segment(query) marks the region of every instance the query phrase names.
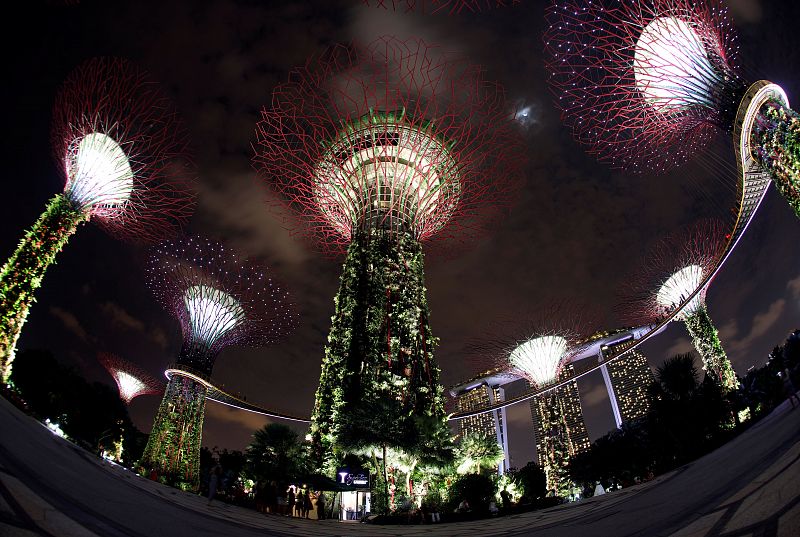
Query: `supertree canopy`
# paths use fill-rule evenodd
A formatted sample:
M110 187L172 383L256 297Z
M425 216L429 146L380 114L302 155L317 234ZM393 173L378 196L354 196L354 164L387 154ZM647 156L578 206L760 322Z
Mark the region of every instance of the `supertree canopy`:
M532 386L539 388L552 387L531 401L538 462L545 471L548 489L562 497L568 496L574 486L567 473L570 457L588 448L589 444L575 380L568 380L573 372L571 360L581 349L582 336L595 330L594 315L585 309L566 304L543 305L538 311L519 315L514 320L501 323L479 342L473 345L471 352L491 361L494 365L512 370L526 378Z
M484 80L479 69L449 58L420 41L383 38L368 46L334 46L324 55L293 71L288 82L275 90L271 109L264 109L257 131L256 165L281 198L306 221L305 231L329 253L347 252L313 414L311 432L318 462L332 468L334 448L342 452L382 447L408 451L436 446L428 437L448 438L438 368L432 356L436 341L431 332L424 282L422 244L449 238L464 243L479 234L509 207L520 182L524 154L500 88Z
M562 0L552 2L546 13L548 28L545 33L546 60L550 83L565 121L571 128L576 139L589 147L589 152L617 167L640 172L663 171L695 155L718 128L730 133L741 127L741 143L758 164L768 170L781 193L800 217L800 116L790 109L784 92L777 85L761 82L750 85L740 77L736 64L737 48L733 27L720 0L647 0L631 1L597 0L590 2Z
M215 242L200 238L188 238L164 243L156 248L147 268L149 284L158 302L181 323L183 343L154 422L151 434L139 464L145 472L155 471L163 480L187 489L196 489L199 483L199 454L207 387L216 357L221 350L231 345L262 346L277 342L289 334L296 324L297 315L285 289L272 279L264 266L242 259L230 250Z
M112 377L117 385L121 399L128 405L135 398L141 395L160 393L164 388L164 382L158 380L148 373L139 367L115 354L109 353L98 353L98 360L109 373Z
M620 309L626 321L652 324L660 322L671 315L685 323L703 363L703 369L714 373L726 389L735 389L738 385L735 372L723 349L716 330L709 316L705 302L710 277L723 250L726 238L724 224L715 220L702 220L683 231L666 237L657 243L648 253L634 275L627 280L624 299Z
M405 12L419 11L422 12L456 14L464 12L479 12L488 10L498 7L502 7L519 4L521 0L363 0L364 5Z
M153 241L165 238L179 229L192 213L194 201L191 170L187 158L187 144L181 124L167 99L139 68L122 59L101 58L86 61L68 77L57 97L53 115L52 142L56 159L65 176L65 191L52 198L42 216L27 233L0 272L0 372L4 381L10 374L16 343L25 320L36 289L40 286L46 270L80 224L91 219L117 237L138 241Z

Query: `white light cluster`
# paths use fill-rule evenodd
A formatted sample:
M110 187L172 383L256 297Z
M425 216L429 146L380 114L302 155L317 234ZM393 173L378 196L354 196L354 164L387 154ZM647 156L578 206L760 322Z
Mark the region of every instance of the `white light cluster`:
M129 199L133 189L133 172L126 153L115 140L105 134L94 132L83 137L66 160L68 182L65 192L69 199L86 211L97 207L105 208L116 207L123 204Z
M191 331L194 341L210 347L219 339L245 319L245 313L238 301L227 293L209 286L198 285L187 288L184 294L184 303L188 312Z
M146 384L134 376L123 371L115 370L113 374L119 390L120 396L127 404L134 398L147 388Z
M697 32L685 21L679 18L666 16L653 19L644 29L636 44L633 69L637 88L643 95L646 101L659 112L668 113L681 110L692 105L709 104L710 89L718 83L719 76L709 60L704 44Z
M672 275L665 281L659 289L656 296L656 301L659 306L672 310L676 308L696 290L699 288L703 280L703 270L701 266L693 264L685 267ZM698 293L692 300L680 313L676 318L681 319L693 313L703 305L704 301L703 293Z
M333 226L346 234L365 217L375 216L379 218L390 214L418 232L436 231L445 224L456 207L460 193L456 162L442 142L431 133L420 128L395 123L389 120L348 131L326 150L315 170L315 195L321 209Z
M545 385L556 379L560 363L568 349L568 343L565 338L558 336L542 336L525 342L512 351L509 357L509 362L539 386Z

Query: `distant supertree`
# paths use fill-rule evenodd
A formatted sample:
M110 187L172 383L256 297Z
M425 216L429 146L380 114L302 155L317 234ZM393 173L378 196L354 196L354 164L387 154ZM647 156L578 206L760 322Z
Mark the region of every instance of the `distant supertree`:
M362 0L365 5L389 9L394 11L409 12L415 11L433 13L438 13L457 14L463 12L477 12L486 11L498 7L502 7L519 4L522 0Z
M9 377L17 340L36 290L40 285L46 270L80 224L91 219L116 237L136 241L154 241L166 238L180 228L192 213L194 198L187 158L187 144L180 121L166 98L142 70L122 59L101 58L86 61L68 77L57 97L53 114L52 141L56 160L63 171L66 185L63 193L52 198L43 214L26 234L15 251L0 271L0 373L4 382Z
M208 380L218 353L230 345L263 346L277 342L290 333L296 323L296 313L285 290L270 277L265 267L242 259L230 250L215 242L200 238L189 238L164 243L156 248L147 268L149 285L160 305L180 322L183 335L183 343L154 422L150 436L139 464L145 472L155 471L168 482L186 489L196 489L199 483L199 453Z
M740 78L735 61L738 49L727 11L718 0L646 0L632 1L598 0L591 1L557 0L546 11L548 27L545 33L546 59L549 80L565 121L571 128L576 139L589 147L589 152L617 167L640 172L663 171L695 155L718 128L730 133L740 128L742 151L768 171L779 190L800 217L800 116L790 109L784 92L776 85L762 81L751 85Z
M469 242L509 207L521 177L524 153L499 86L484 80L479 69L448 58L421 41L383 38L368 46L338 46L291 73L289 81L275 90L271 109L264 109L258 128L255 164L284 201L308 222L305 231L330 253L347 252L313 414L311 432L318 462L333 462L333 447L351 451L387 446L407 451L435 446L426 437L449 437L444 419L442 390L433 352L437 340L431 334L424 282L422 243L446 238Z
M115 354L109 353L98 353L98 360L109 373L116 383L119 391L120 397L126 404L130 404L133 399L141 395L153 394L160 393L164 388L164 382L157 379L139 367Z
M712 273L724 248L726 237L724 224L715 220L703 220L680 232L666 237L657 243L646 256L632 277L626 280L620 312L626 321L644 324L655 324L675 313L680 307L696 290L701 289L678 313L674 318L684 322L703 363L703 369L714 373L726 389L735 389L738 385L735 372L723 349L716 330L708 314L705 299L710 282L703 284Z
M548 490L552 490L558 496L567 497L574 486L568 476L567 469L570 458L577 453L589 448L589 439L584 422L576 380L563 382L575 372L570 361L581 349L581 342L584 336L594 332L594 315L583 309L565 304L551 304L542 307L537 311L516 316L514 320L501 323L487 336L473 346L472 352L487 357L499 366L508 368L525 377L532 387L539 388L561 384L532 399L531 403L538 462L546 473Z

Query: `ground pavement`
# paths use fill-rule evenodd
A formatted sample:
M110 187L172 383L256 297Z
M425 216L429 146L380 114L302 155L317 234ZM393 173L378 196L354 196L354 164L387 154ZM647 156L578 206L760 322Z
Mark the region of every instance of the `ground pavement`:
M800 409L793 411L788 403L720 449L684 467L649 482L588 500L539 511L473 522L412 526L380 526L332 521L311 521L259 514L253 511L216 502L209 506L204 498L155 483L104 461L62 439L0 397L0 536L51 536L55 537L114 536L270 536L409 535L426 536L459 535L616 536L730 537L739 536L800 536Z

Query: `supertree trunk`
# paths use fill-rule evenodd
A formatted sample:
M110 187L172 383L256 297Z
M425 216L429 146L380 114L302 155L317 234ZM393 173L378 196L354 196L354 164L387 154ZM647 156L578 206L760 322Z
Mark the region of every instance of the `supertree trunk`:
M202 384L192 379L179 375L174 375L170 380L154 421L150 435L139 464L145 476L154 470L159 479L163 479L167 483L186 490L196 491L199 487L199 460L203 421L207 388Z
M378 446L411 451L423 444L428 448L447 435L442 390L439 381L439 370L432 357L436 341L430 330L424 284L423 255L419 242L406 233L381 230L357 232L349 248L335 304L336 308L328 340L311 428L316 455L326 470L330 469L335 451L343 452Z
M754 126L752 136L752 143L756 151L757 156L770 173L775 184L781 194L791 206L796 216L800 217L800 115L791 109L774 100L769 100L762 106Z
M722 347L717 331L712 322L705 306L701 306L694 312L686 316L685 323L688 331L692 338L693 343L701 358L704 370L710 370L715 373L726 390L735 390L738 386L738 381L734 370Z
M4 383L9 379L14 358L16 343L26 319L35 291L39 287L47 269L55 260L56 256L80 224L89 219L89 213L79 210L65 196L58 194L51 199L45 211L30 230L25 235L15 251L3 267L0 276L0 374Z
M568 475L568 467L571 451L569 441L569 432L566 424L562 402L555 389L537 401L538 417L544 439L545 454L539 456L546 475L547 489L554 492L558 497L566 497L571 493L572 483Z

